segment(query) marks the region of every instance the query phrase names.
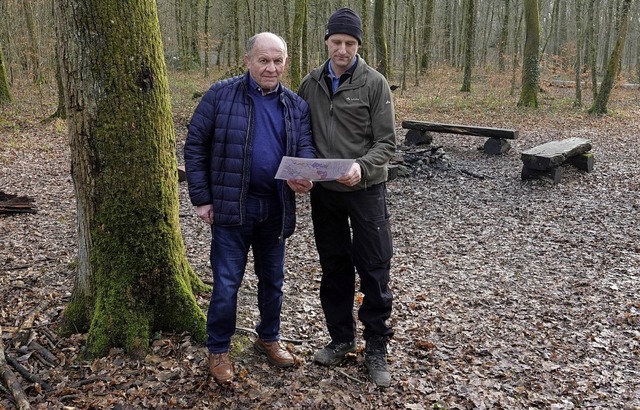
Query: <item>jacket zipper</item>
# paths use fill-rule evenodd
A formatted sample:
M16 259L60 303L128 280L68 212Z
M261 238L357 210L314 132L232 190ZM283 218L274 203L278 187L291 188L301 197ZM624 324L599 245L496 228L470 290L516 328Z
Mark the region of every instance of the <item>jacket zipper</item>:
M284 107L285 129L285 135L286 139L285 144L285 155L289 155L290 151L290 127L291 122L290 113L291 111L284 98L284 94L280 94L280 99ZM284 234L286 215L286 197L285 199L286 182L282 180L281 199L281 208L282 218L281 231L278 239L279 243L284 242Z

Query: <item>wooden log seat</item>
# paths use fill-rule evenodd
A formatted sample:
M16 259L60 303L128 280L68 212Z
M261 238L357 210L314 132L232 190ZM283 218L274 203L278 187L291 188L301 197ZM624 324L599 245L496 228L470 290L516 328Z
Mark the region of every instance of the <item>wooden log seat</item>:
M561 165L566 164L572 165L585 172L592 172L594 167L594 159L593 155L590 151L592 146L589 140L583 138L574 137L566 139L548 142L526 150L521 153L521 158L523 165L521 176L522 180L533 179L547 179L555 184L559 182L562 176L562 169Z
M510 129L471 126L455 124L447 124L408 120L402 121L402 127L409 130L406 137L406 143L410 144L414 141L419 141L422 143L431 143L432 139L431 132L454 134L468 135L484 137L489 137L484 146L485 153L492 155L501 154L510 151L511 145L508 140L513 139L517 139L519 131Z

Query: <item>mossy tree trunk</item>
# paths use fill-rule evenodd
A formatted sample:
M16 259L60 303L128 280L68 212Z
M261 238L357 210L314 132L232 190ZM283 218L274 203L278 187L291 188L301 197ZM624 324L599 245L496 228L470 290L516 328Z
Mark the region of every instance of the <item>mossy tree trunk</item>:
M5 66L4 57L2 47L0 47L0 104L10 103L12 100L7 74Z
M385 20L389 17L385 15L385 0L375 0L374 7L374 15L373 20L375 29L374 34L374 39L376 48L377 60L377 70L384 76L388 78L390 75L389 56L385 31Z
M369 32L368 13L370 4L369 0L360 0L360 15L362 22L362 32L363 30L362 39L362 44L359 48L359 53L365 61L369 61L369 44L368 40L369 36Z
M619 14L616 41L607 66L607 70L603 78L602 82L596 98L588 112L592 114L606 114L608 110L607 107L608 101L616 79L619 73L622 60L623 52L629 25L629 12L632 0L624 0Z
M540 68L539 64L540 24L538 0L524 0L525 36L525 43L523 56L522 79L522 85L519 100L517 105L536 108L538 107L538 102L537 98L539 87Z
M105 355L111 347L121 347L134 356L145 354L152 333L156 331L191 332L197 341L205 338L205 317L194 297L194 292L204 291L205 286L195 275L187 262L179 228L176 154L168 87L155 0L56 0L56 19L60 32L59 49L65 92L71 153L71 170L76 194L79 244L78 267L73 295L63 315L61 330L88 332L87 353L92 356Z

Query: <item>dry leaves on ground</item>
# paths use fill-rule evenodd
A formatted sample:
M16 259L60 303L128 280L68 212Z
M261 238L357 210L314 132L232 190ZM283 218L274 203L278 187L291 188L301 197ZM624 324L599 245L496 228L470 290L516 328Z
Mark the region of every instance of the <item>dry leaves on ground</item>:
M43 124L17 111L42 113L43 106L33 102L13 111L4 107L0 124L0 191L36 198L38 213L0 216L0 322L6 354L47 385L18 377L34 408L284 408L515 409L640 408L640 232L637 215L640 210L640 188L637 161L639 111L636 91L621 91L612 97L613 115L599 118L563 109L515 110L511 101L486 103L494 83L475 91L481 103L454 104L473 97L451 95L444 80L426 92L417 89L397 97L398 118L518 129L521 135L507 154L489 157L481 151L482 137L435 134L433 145L442 146L451 166L437 169L424 160L413 163L410 175L388 183L388 201L393 223L394 245L392 284L395 297L393 320L396 334L388 349L393 381L390 389L380 390L367 381L360 351L340 366L331 370L311 363L312 352L328 341L318 298L320 270L314 246L308 198L299 197L299 227L289 242L282 329L283 337L303 342L288 345L301 359L300 366L287 370L274 369L252 350L253 334L240 329L234 338L233 355L238 374L234 389L220 389L207 377L205 348L184 335L158 334L147 357L136 362L115 348L108 356L88 362L79 359L85 335L61 338L54 333L56 321L72 291L75 253L75 205L63 122ZM567 167L560 185L520 180L520 152L542 142L575 136L591 139L596 160L595 171L589 175ZM208 254L209 229L195 217L183 183L180 187L181 227L190 262L202 279L209 280ZM252 329L258 316L255 298L256 281L249 268L240 295L238 327ZM179 141L184 139L182 125L194 102L184 100L176 117ZM569 97L570 90L548 90L544 97L551 105ZM6 388L0 391L0 407L14 407ZM34 348L36 342L54 355L53 359ZM197 300L206 309L208 295L202 293ZM452 104L436 106L435 96Z

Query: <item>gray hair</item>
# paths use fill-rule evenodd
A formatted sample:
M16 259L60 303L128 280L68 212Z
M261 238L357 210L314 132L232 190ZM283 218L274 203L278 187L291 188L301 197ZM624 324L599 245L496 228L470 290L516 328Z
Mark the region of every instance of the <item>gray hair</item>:
M263 32L254 35L247 41L246 50L247 55L251 55L251 52L258 37L262 35L267 34L272 35L278 38L282 42L284 50L284 54L286 58L288 55L287 45L286 42L283 37L280 36L274 33L268 32Z

